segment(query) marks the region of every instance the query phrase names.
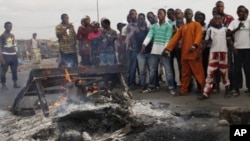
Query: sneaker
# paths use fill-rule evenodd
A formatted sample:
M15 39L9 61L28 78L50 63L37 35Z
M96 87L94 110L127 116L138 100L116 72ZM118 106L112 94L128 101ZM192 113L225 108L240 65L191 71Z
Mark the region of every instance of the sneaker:
M156 90L159 90L160 88L160 86L156 86Z
M202 94L198 96L197 99L200 100L204 100L209 99L209 97L204 95L205 94Z
M171 95L175 96L176 95L176 91L173 89L171 89L170 92Z
M142 91L142 93L146 93L155 92L157 90L154 88L149 88L147 89Z

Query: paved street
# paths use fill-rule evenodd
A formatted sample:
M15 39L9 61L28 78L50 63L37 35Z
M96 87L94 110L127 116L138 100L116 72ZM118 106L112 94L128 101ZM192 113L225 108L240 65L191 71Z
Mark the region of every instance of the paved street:
M211 98L207 100L203 101L200 101L196 99L197 94L191 93L187 96L174 97L169 94L166 84L161 84L161 87L159 91L151 93L139 93L138 90L133 90L134 99L139 100L157 101L169 103L175 110L184 110L189 107L192 108L206 108L219 110L221 108L219 107L232 106L238 106L244 108L249 108L250 106L250 97L248 96L244 93L245 88L241 90L241 95L238 97L232 97L228 99L223 98L224 89L222 85L221 88L221 92L217 94L211 94ZM43 60L42 64L38 65L33 65L29 62L26 62L26 65L22 66L19 67L19 71L18 73L19 79L18 81L20 85L25 86L28 78L29 73L31 69L32 68L36 68L40 67L41 68L52 67L56 65L56 59L45 59L47 60ZM1 109L10 108L16 96L21 89L17 89L13 88L13 85L11 79L11 75L9 72L7 75L7 85L10 89L6 91L0 91L0 107Z

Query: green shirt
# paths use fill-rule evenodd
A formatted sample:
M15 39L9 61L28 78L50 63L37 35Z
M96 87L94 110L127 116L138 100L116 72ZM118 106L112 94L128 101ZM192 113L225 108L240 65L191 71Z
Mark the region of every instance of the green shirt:
M156 23L151 26L149 31L143 43L146 47L153 38L153 45L152 49L151 54L161 54L167 43L168 43L172 36L173 31L172 26L171 24L167 23L166 23L159 25L159 23Z

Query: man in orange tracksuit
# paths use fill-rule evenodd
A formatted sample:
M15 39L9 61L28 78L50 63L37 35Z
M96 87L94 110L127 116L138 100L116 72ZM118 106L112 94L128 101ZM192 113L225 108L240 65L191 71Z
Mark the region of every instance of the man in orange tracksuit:
M176 95L186 95L188 92L188 87L191 80L192 75L193 75L201 86L201 90L203 90L205 83L205 78L202 64L202 60L200 56L201 50L200 46L202 39L202 29L201 25L197 22L192 21L193 15L193 11L190 9L186 9L184 13L185 19L186 19L186 23L180 27L172 38L167 45L165 49L162 54L162 55L167 56L169 55L169 51L170 53L174 48L180 39L182 44L181 53L182 76L181 81L181 90L179 94Z

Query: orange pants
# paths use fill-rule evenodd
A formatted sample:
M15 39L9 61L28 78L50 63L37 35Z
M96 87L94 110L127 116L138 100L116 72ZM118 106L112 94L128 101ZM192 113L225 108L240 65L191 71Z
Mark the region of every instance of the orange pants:
M192 76L194 76L196 80L197 80L201 87L201 90L203 90L205 83L205 77L203 69L202 60L200 59L198 60L182 60L181 62L182 68L181 73L182 71L181 86L181 94L187 94L188 90L188 87L192 78Z

